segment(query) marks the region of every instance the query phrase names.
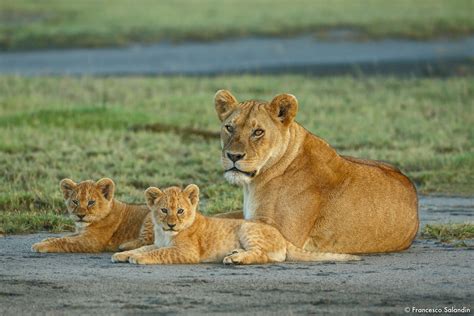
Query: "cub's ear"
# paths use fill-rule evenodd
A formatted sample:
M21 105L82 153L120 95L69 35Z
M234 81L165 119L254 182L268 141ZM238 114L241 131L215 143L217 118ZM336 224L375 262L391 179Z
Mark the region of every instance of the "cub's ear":
M60 181L60 188L63 194L65 200L69 199L72 193L76 187L77 185L73 180L66 178Z
M269 111L279 119L286 126L290 124L293 120L298 110L298 102L295 96L290 94L280 94L273 98L273 99L267 107Z
M145 193L146 202L148 207L151 208L164 194L161 190L155 187L150 187L146 189L144 195Z
M228 91L226 90L219 90L215 95L214 99L216 111L221 122L225 120L233 111L236 107L238 103L237 99Z
M103 178L96 182L97 189L98 188L99 189L104 197L105 198L110 201L112 200L114 196L115 186L114 182L111 179L107 178Z
M198 204L199 200L199 188L198 186L194 184L191 184L187 186L183 191L189 198L192 204L192 205L196 206Z

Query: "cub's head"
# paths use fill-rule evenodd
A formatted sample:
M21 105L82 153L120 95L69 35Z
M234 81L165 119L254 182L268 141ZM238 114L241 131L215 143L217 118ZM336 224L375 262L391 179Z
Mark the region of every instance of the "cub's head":
M199 187L194 184L190 184L183 190L177 187L170 187L163 190L163 191L155 187L148 188L145 192L145 196L148 206L152 213L152 217L155 225L159 227L164 231L173 235L191 226L194 221L199 201Z
M77 183L70 179L63 179L60 183L60 187L64 197L67 208L71 217L76 223L79 226L87 226L92 223L100 221L110 213L111 207L111 203L113 199L115 186L114 182L108 178L104 178L96 182L90 180Z
M228 181L235 184L242 184L249 183L261 172L269 168L282 157L289 143L289 128L293 121L298 109L297 98L289 94L282 94L277 96L270 102L252 100L244 102L238 102L232 94L225 90L219 90L215 96L215 106L218 116L222 123L221 130L222 163L225 171L225 176Z

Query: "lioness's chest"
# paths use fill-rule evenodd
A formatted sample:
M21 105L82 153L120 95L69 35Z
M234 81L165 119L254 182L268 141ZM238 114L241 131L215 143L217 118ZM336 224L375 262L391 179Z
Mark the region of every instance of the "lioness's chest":
M257 205L255 197L255 193L254 190L247 187L244 187L244 194L243 209L244 219L249 220L254 218L256 214Z
M249 220L255 217L255 211L256 209L254 201L252 201L248 199L244 199L244 205L243 209L244 219Z
M280 197L270 194L265 194L265 192L271 192L271 189L263 188L265 189L257 191L250 189L244 188L244 193L243 212L245 220L261 220L265 221L271 219L268 223L275 221L274 214L279 208L284 205L279 201ZM271 188L278 192L284 195L283 188Z

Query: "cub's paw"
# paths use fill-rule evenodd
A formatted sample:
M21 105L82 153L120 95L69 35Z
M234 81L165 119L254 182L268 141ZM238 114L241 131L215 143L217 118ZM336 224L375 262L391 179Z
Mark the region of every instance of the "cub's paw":
M32 245L31 250L34 252L45 253L52 252L56 252L55 249L50 243L46 242L40 242Z
M124 262L128 262L131 254L128 252L119 252L112 255L111 260L113 263Z
M150 259L145 256L141 254L135 254L137 255L132 255L130 256L128 261L133 264L142 265L151 264L155 264Z
M227 256L223 259L223 263L227 265L235 264L236 265L245 264L244 259L245 258L244 251L240 251L242 252L236 252Z
M239 253L246 251L244 250L246 249L239 248L237 249L235 249L231 251L231 252L226 255L226 257Z

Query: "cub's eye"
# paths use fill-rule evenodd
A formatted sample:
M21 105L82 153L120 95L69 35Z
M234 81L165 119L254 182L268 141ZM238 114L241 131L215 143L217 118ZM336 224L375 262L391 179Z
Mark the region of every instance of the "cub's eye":
M253 136L258 137L262 136L264 134L264 130L260 129L257 129L253 132Z
M79 205L79 201L77 200L73 200L71 201L74 205L78 206Z
M168 213L168 209L164 208L161 208L161 212L165 214L167 214Z
M178 209L177 213L179 214L183 214L184 213L184 209L180 208L181 209Z
M230 133L233 133L234 131L234 127L230 125L225 125L226 130Z
M89 208L90 207L94 205L96 201L94 200L89 200L88 203Z

